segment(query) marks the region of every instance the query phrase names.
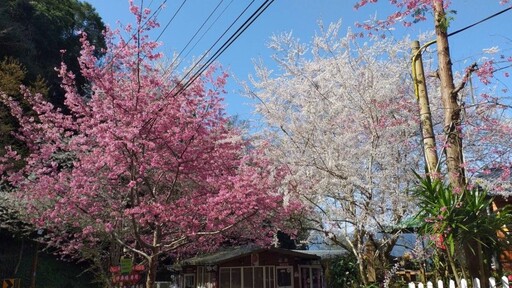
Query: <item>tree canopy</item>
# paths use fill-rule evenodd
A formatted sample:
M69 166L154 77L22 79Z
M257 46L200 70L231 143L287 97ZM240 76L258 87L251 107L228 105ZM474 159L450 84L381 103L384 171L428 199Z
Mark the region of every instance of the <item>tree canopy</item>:
M290 188L296 191L307 206L316 213L305 226L325 237L331 243L342 246L356 256L359 264L360 279L366 284L375 280L375 266L365 264L375 263L378 273L382 273L397 235L381 236L390 226L398 225L411 210L411 202L406 192L414 180L411 170L420 167L421 157L417 127L418 123L414 99L411 95L412 87L408 73L407 40L375 39L360 46L350 34L339 38L340 23L335 23L326 28L309 43L302 43L287 33L271 38L270 47L276 51L274 58L279 70L270 69L262 65L256 66L257 76L253 82L255 89L247 92L261 101L256 107L267 127L261 136L269 142L271 146L266 149L267 155L290 170L288 181L294 184Z
M95 10L89 3L76 0L43 0L39 1L19 0L0 0L0 59L10 57L18 60L26 68L28 81L33 81L39 76L45 79L50 89L50 96L55 97L54 102L62 101L62 93L59 89L60 82L55 69L64 60L77 75L77 82L80 86L85 84L85 79L80 76L77 59L80 51L80 44L79 40L81 32L86 32L89 40L95 47L95 53L99 54L105 45L102 33L105 27L100 17ZM61 53L64 49L66 53Z
M110 264L103 258L101 245L107 242L117 246L117 251L107 256L118 255L124 248L148 268L146 287L153 288L159 257L165 255L210 250L227 242L251 241L264 245L269 244L277 230L282 229L286 218L297 206L293 200L285 198L276 185L285 174L283 170L270 164L260 151L251 147L225 115L221 95L228 75L213 67L185 89L176 75L169 78L153 64L163 55L155 51L159 44L149 40L146 31L158 25L151 19L146 20L144 30L141 23L150 15L132 5L131 10L138 17L137 25L125 28L130 39L123 39L119 32L107 30L107 54L100 60L95 53L95 48L83 31L81 38L82 47L79 62L82 74L90 85L90 97L82 95L73 72L63 63L58 71L65 93L66 112L46 101L42 95L23 90L23 95L34 114L26 114L17 100L4 94L2 98L21 126L17 135L29 148L26 165L20 169L14 169L12 161L20 158L17 152L8 148L0 161L0 174L6 175L3 179L13 190L13 201L21 204L21 213L37 227L45 230L45 239L62 253L80 258L97 257L91 260Z

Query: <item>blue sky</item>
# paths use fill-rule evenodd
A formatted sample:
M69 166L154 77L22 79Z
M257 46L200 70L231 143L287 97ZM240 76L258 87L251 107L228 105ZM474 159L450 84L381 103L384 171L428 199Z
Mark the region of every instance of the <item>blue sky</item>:
M235 77L243 81L253 72L253 60L260 58L270 65L270 50L265 46L272 34L292 31L295 36L306 42L310 40L318 29L317 23L320 19L326 24L342 19L343 31L352 26L355 21L361 22L375 15L382 18L389 14L390 10L386 0L381 0L382 4L368 6L358 12L353 9L354 0L276 0L218 60ZM450 38L454 69L462 69L482 56L482 49L499 46L502 52L512 56L512 9L508 12ZM180 52L220 0L188 0L176 16L160 39L163 44L163 52L171 57L174 52ZM457 11L450 30L453 31L473 23L505 8L498 4L499 0L451 0L454 4L451 8ZM250 2L246 0L224 0L217 12L227 7L224 13L204 37L183 61L189 61L206 51ZM93 5L106 23L115 28L117 20L125 24L135 21L128 10L128 0L86 0ZM241 119L256 119L251 114L251 101L239 94L240 89L234 78L230 78L227 88L226 102L228 115L239 115ZM407 28L398 25L393 33L396 38L408 34L412 37L431 28L431 20L425 23ZM184 1L170 0L158 17L162 29ZM164 0L144 0L143 5L153 10ZM259 0L254 2L249 11L254 11L263 1ZM245 20L251 13L246 13L241 19ZM161 30L156 30L154 38L159 34ZM233 30L227 33L226 39L232 34ZM507 79L505 84L511 84L511 79ZM211 21L219 15L214 14ZM141 0L135 0L139 5ZM243 22L238 22L236 28Z

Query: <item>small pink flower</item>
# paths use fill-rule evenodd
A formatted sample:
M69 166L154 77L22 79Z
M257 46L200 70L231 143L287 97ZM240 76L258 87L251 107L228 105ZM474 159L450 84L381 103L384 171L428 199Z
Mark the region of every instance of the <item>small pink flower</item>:
M453 189L453 193L457 195L461 194L462 193L462 189L460 187L456 187Z
M488 84L490 84L490 80L489 79L493 77L494 69L493 64L494 64L492 60L489 60L480 65L479 69L476 72L477 76L480 78L481 82L487 85Z
M136 181L130 181L127 186L128 188L132 188L135 187L136 183Z

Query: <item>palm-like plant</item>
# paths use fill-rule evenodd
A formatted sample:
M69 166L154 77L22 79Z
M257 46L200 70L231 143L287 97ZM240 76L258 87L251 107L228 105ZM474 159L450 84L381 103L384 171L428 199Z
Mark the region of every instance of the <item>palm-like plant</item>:
M504 245L508 246L511 237L506 230L506 225L512 222L512 210L510 205L495 210L491 209L494 198L489 195L488 191L479 187L458 192L438 179L422 178L418 175L419 182L414 192L419 210L416 216L420 223L420 233L431 236L434 245L440 254L445 255L451 270L458 283L460 279L456 267L456 260L465 258L467 263L474 264L469 267L469 274L473 277L478 276L485 279L490 275L490 259L493 253L502 250Z

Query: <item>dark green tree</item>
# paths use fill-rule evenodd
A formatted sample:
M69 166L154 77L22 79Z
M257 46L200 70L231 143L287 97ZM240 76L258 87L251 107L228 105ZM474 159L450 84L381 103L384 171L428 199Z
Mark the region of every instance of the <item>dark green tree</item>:
M41 93L49 98L55 104L62 107L63 98L64 94L60 87L60 82L55 69L63 61L75 74L80 89L85 93L87 85L85 78L81 76L77 60L81 46L79 39L82 31L87 33L89 41L95 45L97 56L106 47L102 32L105 28L101 19L95 10L90 4L76 0L0 0L0 94L20 100L21 96L20 85L25 85L33 92ZM18 215L4 197L9 190L9 186L4 183L0 183L0 236L10 237L14 236L19 243L24 243L24 237L32 238L33 229L27 224L19 220ZM21 155L25 155L26 146L11 134L18 126L17 121L13 118L5 105L0 104L0 155L5 154L6 146L10 146ZM19 163L14 163L13 170L24 165L24 160L20 159ZM21 101L22 106L27 113L31 113L30 109ZM0 275L7 276L6 271L0 267ZM21 255L27 254L22 247L17 253ZM67 50L64 54L60 50Z
M28 81L35 81L38 76L44 78L47 83L51 100L56 104L60 104L63 94L60 90L60 82L54 69L63 61L67 64L70 69L77 74L77 82L82 89L86 83L79 73L77 57L79 56L80 46L79 38L82 31L87 33L89 41L95 45L97 53L101 53L101 49L105 47L105 43L102 32L105 27L100 17L92 6L88 3L75 0L40 0L36 1L24 0L0 0L0 60L9 57L17 59L26 69L26 77ZM61 50L66 50L65 54L61 54Z
M63 95L55 68L60 66L62 60L76 75L79 88L86 92L87 83L80 73L77 60L81 46L79 40L81 32L87 32L89 41L95 45L97 56L105 46L102 30L106 29L100 17L92 6L88 3L75 0L40 0L36 1L24 0L0 0L0 91L10 97L21 99L19 85L25 85L35 92L43 93L50 99L52 103L62 107ZM19 153L23 146L10 134L17 126L16 122L10 115L9 111L4 105L0 103L0 153L4 153L5 146L13 146ZM64 54L60 50L67 50Z

